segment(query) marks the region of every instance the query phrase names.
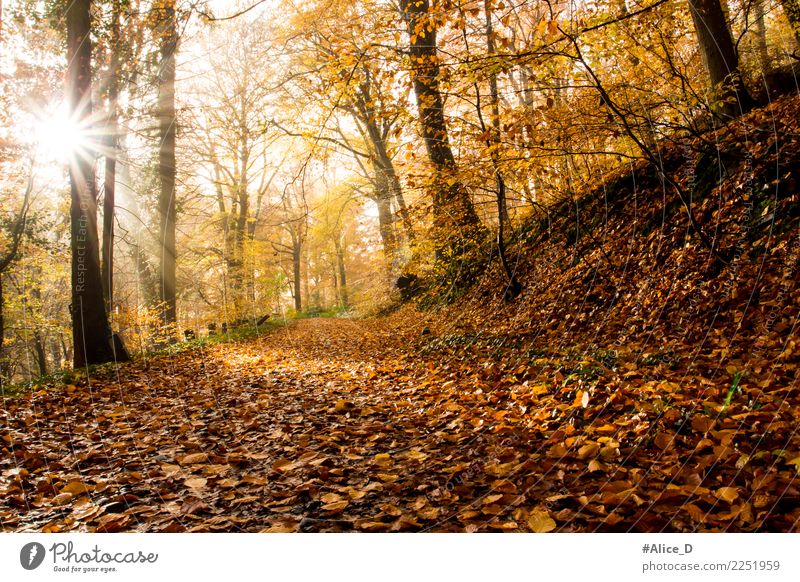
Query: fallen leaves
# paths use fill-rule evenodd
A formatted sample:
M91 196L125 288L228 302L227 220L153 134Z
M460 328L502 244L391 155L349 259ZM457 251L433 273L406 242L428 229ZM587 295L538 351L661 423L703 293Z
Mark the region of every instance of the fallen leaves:
M793 518L791 510L771 511L796 493L797 454L748 446L740 432L736 409L726 418L657 403L660 382L611 375L585 383L586 369L595 370L594 361L584 358L569 372L561 357L537 358L538 364L499 361L478 352L459 360L460 347L420 356L414 351L414 325L404 337L390 318L376 323L306 320L274 337L150 363L147 370L128 368L126 381L142 384L122 407L119 384L93 379L93 410L86 390L37 392L10 402L7 427L0 429L0 487L4 494L0 517L3 529L47 531L366 531L591 531L732 529L752 532ZM746 418L787 432L792 420L768 409ZM60 418L65 405L72 411L66 427ZM103 416L98 427L90 428L98 412ZM669 394L685 394L676 382ZM228 365L233 359L258 363Z

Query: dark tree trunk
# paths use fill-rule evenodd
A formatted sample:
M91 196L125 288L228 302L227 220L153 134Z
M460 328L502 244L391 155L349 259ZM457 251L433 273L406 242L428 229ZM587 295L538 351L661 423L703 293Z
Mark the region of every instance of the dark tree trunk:
M36 328L33 332L33 344L36 361L39 371L39 376L45 376L48 372L47 359L45 346L46 340L40 329ZM41 289L37 286L33 286L30 290L31 297L35 305L41 305ZM40 268L34 268L32 273L37 281L42 279L42 273ZM30 302L26 301L25 306L32 318L36 314Z
M37 364L40 376L46 376L48 373L47 359L46 354L44 340L40 331L36 329L33 333L33 340Z
M112 11L111 37L110 46L111 54L108 75L108 113L106 143L103 208L102 269L103 291L109 313L113 310L113 260L116 178L116 165L118 154L117 142L118 138L118 81L120 29L120 0L115 0Z
M94 173L94 152L84 148L73 154L70 164L71 208L72 288L72 301L71 308L73 325L74 365L78 367L114 361L114 356L102 287L97 229L97 211L96 188ZM66 13L67 29L67 92L71 117L83 123L88 123L92 116L91 94L91 69L92 47L90 33L90 0L75 0L68 5Z
M434 170L433 205L435 219L440 227L460 229L462 237L472 238L474 227L479 226L480 222L468 193L458 178L456 163L449 141L447 125L444 115L443 102L439 84L440 74L437 52L437 28L429 13L430 9L430 0L400 0L400 7L410 40L409 54L412 63L411 72L422 133L428 156Z
M711 87L712 110L718 115L725 117L735 117L749 111L755 106L755 102L744 85L739 68L739 58L721 5L720 0L689 0L690 11L693 20L703 64L708 74Z
M488 144L497 186L496 195L496 200L498 215L498 223L496 240L500 260L507 279L507 284L504 296L507 300L516 298L522 292L522 286L516 277L508 262L505 243L505 229L511 226L507 206L505 181L501 170L498 149L500 142L500 117L497 75L492 69L489 74L489 79L491 114L491 130L487 132L489 136ZM491 4L491 0L484 0L485 24L485 32L487 43L487 53L490 58L495 55L495 50ZM480 87L476 84L478 114L485 133L487 129L483 121L480 105Z
M160 50L161 62L158 103L158 113L160 136L159 159L160 192L159 201L160 233L160 295L163 311L162 319L165 325L174 325L176 318L176 204L175 196L176 172L175 148L176 140L175 85L175 60L178 40L177 36L174 0L169 0L160 11Z

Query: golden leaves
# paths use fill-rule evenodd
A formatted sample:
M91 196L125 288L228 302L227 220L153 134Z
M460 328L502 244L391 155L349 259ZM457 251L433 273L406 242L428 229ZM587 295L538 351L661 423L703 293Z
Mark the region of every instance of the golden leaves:
M527 524L531 531L535 533L546 533L555 530L557 526L556 522L551 518L547 509L541 505L532 510L527 520Z
M732 487L721 487L714 492L714 496L730 504L739 498L739 492L736 488Z
M348 506L349 502L348 500L340 499L342 500L328 502L322 506L323 510L334 513L338 513Z
M80 481L75 480L68 483L61 489L62 493L67 493L73 496L76 496L82 494L87 493L93 490L93 487L84 483Z

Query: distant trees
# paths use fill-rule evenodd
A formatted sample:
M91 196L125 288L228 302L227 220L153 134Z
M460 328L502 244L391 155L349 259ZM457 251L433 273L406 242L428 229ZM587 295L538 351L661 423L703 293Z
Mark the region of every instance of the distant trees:
M191 106L184 117L186 135L191 137L192 145L181 150L194 160L192 168L211 181L216 205L213 221L222 235L221 256L226 272L226 292L232 312L237 319L254 309L254 272L257 265L253 258L253 244L259 223L268 210L268 195L280 166L280 158L274 161L270 155L270 146L276 139L268 125L270 106L270 69L264 64L269 62L268 27L259 23L233 22L226 27L234 32L232 36L209 31L202 42L209 52L208 67L201 79L189 84L185 91Z
M396 157L399 151L397 138L402 132L404 122L409 119L407 90L405 81L394 67L385 65L398 59L387 43L388 37L384 24L386 15L376 3L350 0L332 6L305 6L292 21L291 46L294 57L282 87L288 98L301 102L310 109L328 111L322 127L311 125L308 120L288 120L277 127L286 133L304 137L322 151L333 146L352 156L358 170L371 183L371 188L358 188L359 193L375 204L387 275L390 280L402 268L404 249L415 239ZM352 26L345 30L340 26L343 21L351 22Z
M18 257L19 249L25 234L25 230L28 213L30 209L34 175L31 168L20 209L11 217L1 217L3 229L2 234L4 245L0 254L0 380L4 379L6 372L4 343L5 339L5 308L3 276L12 264Z

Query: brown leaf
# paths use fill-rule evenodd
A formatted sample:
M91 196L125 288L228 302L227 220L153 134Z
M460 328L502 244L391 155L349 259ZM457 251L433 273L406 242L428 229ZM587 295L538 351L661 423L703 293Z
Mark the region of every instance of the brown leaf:
M183 465L207 463L209 460L207 453L194 453L184 456L178 460Z
M201 489L205 487L207 483L207 479L200 477L190 477L185 480L184 483L186 486L192 489Z
M341 501L336 501L328 503L322 506L322 509L334 513L341 512L344 508L348 506L349 501L345 500L339 500Z
M672 447L674 441L672 434L665 432L661 432L656 435L654 439L654 443L659 449L666 450Z
M724 501L730 504L734 501L739 497L739 493L737 489L733 487L721 487L714 492L715 497Z
M600 445L596 443L589 443L582 446L578 451L577 457L581 460L585 460L589 458L594 457L599 453L600 449Z
M68 493L75 496L92 491L93 487L84 483L80 481L74 480L76 481L71 481L64 486L61 490L62 493Z
M321 501L326 504L338 502L342 500L342 498L340 495L333 493L328 493L321 496Z
M557 525L555 521L551 518L547 509L542 506L539 506L532 511L529 516L527 522L530 529L535 533L546 533L556 529Z

